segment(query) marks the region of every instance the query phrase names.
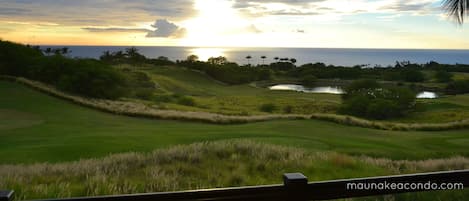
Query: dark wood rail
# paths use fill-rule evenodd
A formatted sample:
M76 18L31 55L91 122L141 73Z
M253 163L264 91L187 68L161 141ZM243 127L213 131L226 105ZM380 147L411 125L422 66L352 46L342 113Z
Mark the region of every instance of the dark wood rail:
M136 201L239 201L287 201L326 200L334 199L362 197L424 191L445 190L449 188L456 190L469 187L469 170L460 170L458 171L451 171L427 173L364 178L336 180L308 183L307 177L300 173L292 173L284 174L284 184L280 185L253 186L249 187L226 188L188 191L138 194L106 196L60 199L49 199L44 201L125 201L129 200ZM13 191L0 191L0 201L13 201ZM363 189L366 185L374 185L375 189ZM409 187L419 187L418 189ZM407 186L406 189L401 188Z

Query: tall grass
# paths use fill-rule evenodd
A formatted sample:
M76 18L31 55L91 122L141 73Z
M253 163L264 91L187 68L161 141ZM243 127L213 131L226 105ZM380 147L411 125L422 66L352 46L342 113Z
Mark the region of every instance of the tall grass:
M311 181L384 175L418 172L469 168L469 158L457 157L446 159L415 161L396 161L385 159L378 159L367 157L354 157L336 153L314 153L299 149L258 143L246 140L206 142L174 147L149 153L134 153L118 154L99 159L90 159L58 164L50 164L46 163L30 165L0 165L0 189L12 189L16 191L17 200L71 197L135 193L169 191L223 187L281 183L281 174L288 172L303 172Z
M310 115L292 114L251 115L238 115L240 116L219 114L206 112L193 112L187 111L165 110L157 109L142 103L123 101L117 101L98 99L85 98L62 92L53 87L40 82L29 80L25 78L6 76L0 76L0 80L13 81L62 99L67 100L80 105L115 114L139 117L175 120L196 121L209 123L224 124L246 123L275 120L284 119L312 119L323 120L347 125L384 130L389 130L408 131L412 130L425 131L438 131L469 128L469 119L452 122L442 123L400 123L376 121L372 121L355 117L343 115L319 113L315 113Z

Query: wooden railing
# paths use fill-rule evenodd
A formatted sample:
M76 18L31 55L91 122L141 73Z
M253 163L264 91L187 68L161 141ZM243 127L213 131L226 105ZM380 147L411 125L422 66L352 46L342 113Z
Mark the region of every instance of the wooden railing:
M186 191L124 195L88 197L79 198L57 199L49 199L43 201L125 201L129 200L136 201L229 201L295 201L318 200L325 200L362 197L423 191L444 190L440 188L447 188L460 189L469 187L469 170L438 172L417 174L350 179L326 181L309 183L306 177L300 173L292 173L284 174L284 185L272 185L229 188ZM0 191L0 201L12 201L14 197L13 191ZM374 189L362 189L367 186L374 185ZM433 186L436 189L428 189Z

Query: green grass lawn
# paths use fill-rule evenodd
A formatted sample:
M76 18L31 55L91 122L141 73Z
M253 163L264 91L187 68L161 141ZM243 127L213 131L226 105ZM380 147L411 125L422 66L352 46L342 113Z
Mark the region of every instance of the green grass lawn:
M176 102L147 101L148 104L153 104L160 108L187 111L200 111L225 114L240 115L251 115L266 114L260 111L260 106L264 104L273 104L277 107L272 113L286 113L286 107L292 113L304 114L319 113L336 113L341 103L340 95L302 93L290 91L272 91L267 89L267 86L276 83L294 83L298 81L275 78L273 81L239 85L227 85L213 79L203 73L176 66L155 66L135 68L127 66L128 68L147 73L158 86L156 92L156 96L169 95L176 94L194 99L195 105L182 105ZM445 96L441 98L432 100L419 100L420 105L419 110L405 117L389 120L394 122L415 123L438 123L458 121L469 118L469 95L458 95L456 96ZM440 83L429 82L421 84L428 87L444 88L444 84ZM343 84L351 81L321 80L321 83L330 83ZM393 81L387 84L395 84Z
M316 112L323 112L334 113L340 103L340 96L328 94L316 94L300 93L289 91L271 91L266 88L256 87L248 84L238 85L227 85L219 82L202 73L175 66L165 66L167 67L157 66L159 67L140 68L139 70L147 73L151 76L152 80L158 84L158 93L175 94L189 96L195 100L196 105L192 107L183 106L173 103L158 103L159 105L169 109L196 111L202 111L229 114L261 114L259 107L263 104L274 103L277 107L276 113L284 113L284 108L291 105L293 113L299 113L308 114Z
M113 153L128 152L132 151L145 152L178 144L187 144L195 142L247 138L270 143L300 147L310 150L335 151L348 154L387 157L398 159L418 159L453 156L458 155L468 156L469 130L461 130L438 132L398 132L377 130L345 126L333 123L313 120L304 120L276 121L237 125L218 125L172 121L165 121L135 118L107 114L59 100L14 83L0 82L0 140L0 156L2 164L17 163L50 162L72 161L83 158L100 157Z

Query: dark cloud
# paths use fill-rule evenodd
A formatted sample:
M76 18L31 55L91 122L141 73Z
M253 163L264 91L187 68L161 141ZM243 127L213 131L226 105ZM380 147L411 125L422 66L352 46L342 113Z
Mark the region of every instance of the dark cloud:
M125 26L134 25L139 22L150 21L156 18L165 18L175 20L185 19L194 15L193 0L178 0L174 1L160 0L140 0L136 1L120 0L108 0L104 1L86 0L0 0L0 20L46 21L66 25L91 26L107 26L112 25Z
M186 29L180 27L173 23L172 23L165 19L158 19L152 26L157 30L148 32L147 36L145 37L165 37L178 38L183 37L186 33Z
M250 7L257 4L277 3L281 3L289 5L302 6L306 6L313 3L322 2L327 0L268 0L264 1L258 0L235 0L235 2L233 6L235 8L245 8Z
M233 8L237 9L242 12L249 15L253 16L266 15L315 15L319 13L313 11L316 7L315 3L326 1L327 0L272 0L262 1L256 0L258 1L244 0L235 0L235 3L233 4ZM270 3L281 3L286 5L286 7L282 9L278 10L269 10L265 5Z
M186 29L182 28L171 22L165 19L160 19L155 22L152 26L156 30L144 29L127 28L119 27L99 28L93 27L86 27L81 29L91 32L98 33L116 32L125 33L146 33L146 37L151 38L155 37L174 38L178 38L183 37L186 33Z
M305 16L317 15L334 13L339 14L370 13L411 12L419 14L427 14L435 11L434 3L439 1L437 0L373 0L359 1L356 3L371 5L371 7L367 9L357 9L357 8L347 11L341 11L340 9L332 7L324 7L324 3L332 0L268 0L264 1L258 0L234 0L235 2L233 8L237 9L242 12L250 16L286 15L290 16L294 15ZM280 9L271 10L266 5L270 3L281 3L286 5ZM346 3L355 4L351 1Z
M133 33L147 33L152 31L153 30L145 29L141 29L123 28L118 27L106 28L94 28L89 27L85 28L81 28L84 30L91 32L95 32L99 33L104 32L116 32Z
M30 10L21 8L8 8L0 7L0 16L4 16L17 15L24 15L31 11Z
M392 4L387 5L380 8L380 9L384 10L388 10L404 12L410 12L417 11L419 12L431 10L432 4L431 2L418 2L412 1L414 2L404 1L400 0Z

